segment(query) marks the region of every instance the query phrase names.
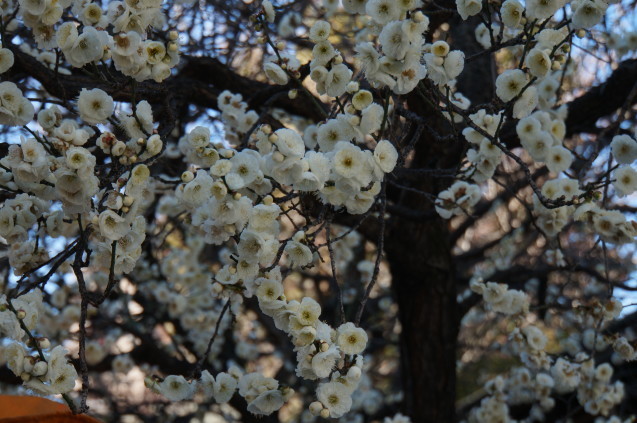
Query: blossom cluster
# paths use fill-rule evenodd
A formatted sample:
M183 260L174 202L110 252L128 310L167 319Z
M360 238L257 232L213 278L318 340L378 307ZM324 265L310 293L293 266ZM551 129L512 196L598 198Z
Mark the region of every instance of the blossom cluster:
M77 373L74 366L68 362L67 357L68 351L60 345L51 348L51 342L45 337L34 338L32 333L37 327L40 320L44 314L43 295L42 291L36 289L16 299L12 299L8 305L5 295L0 296L0 331L12 341L3 349L3 358L6 362L9 369L24 382L24 386L43 395L60 394L68 393L74 389ZM30 343L24 341L28 334Z
M519 357L524 366L515 368L505 376L499 376L487 382L484 387L488 395L483 398L479 406L472 409L467 421L476 423L496 420L510 421L510 406L532 403L529 418L541 421L556 405L554 395L575 393L579 404L591 415L608 416L617 403L621 402L625 394L624 385L619 381L612 382L613 368L610 363L596 364L595 356L582 351L582 347L590 352L603 351L609 344L599 329L602 323L607 323L618 317L622 309L621 302L614 297L604 303L597 303L587 309L584 321L597 325L598 329L588 328L579 340L572 336L558 342L562 353L555 358L556 346L549 347L549 338L541 326L530 324L515 327L509 334L510 343L505 348ZM509 315L525 316L529 313L528 297L521 291L508 289L505 284L474 282L471 288L482 295L491 310ZM615 342L622 353L617 356L630 360L635 359L634 351L625 338L618 338Z
M397 161L397 151L388 141L380 141L374 151L364 150L347 140L349 136L337 134L331 144L317 134L319 151L306 151L306 143L301 135L290 129L273 130L262 125L253 137L257 150L238 150L210 144L210 131L203 127L196 127L180 141L180 147L185 157L192 157L201 167L195 172L185 172L172 200L164 198L162 208L172 215L187 211L191 214L190 224L201 234L205 242L219 245L234 237L237 242L214 276L213 293L219 298L226 298L236 312L244 297L256 296L262 311L273 319L277 328L289 334L297 352L297 376L311 380L328 379L316 389L317 401L310 406L310 413L338 418L351 409L353 394L361 378L362 355L368 339L365 331L348 322L335 329L320 321L321 306L309 296L300 301L287 301L284 294L282 274L277 255L283 253L290 268L306 267L315 261L317 248L311 241L315 237L304 231L298 231L286 241L280 241L281 229L279 219L283 209L277 204L273 186L290 186L300 191L319 191L319 199L340 207L344 201L349 213L363 213L371 207L378 191L372 191L364 203L356 197L368 192L363 190L386 172L391 172ZM223 120L231 139L246 131L253 112L246 111L246 105L239 96L225 92L218 98ZM244 378L238 378L239 394L247 399L249 409L258 414L269 414L282 406L286 391L278 390L276 384L267 389L255 388L260 395L244 394L241 388ZM354 203L335 199L339 189L357 190ZM334 119L332 125L343 125L340 120ZM259 384L269 382L259 379Z
M402 94L426 95L467 150L449 184L426 196L442 219L457 219L474 211L499 169L514 161L529 168L546 166L550 177L534 186L528 217L551 245L545 260L559 270L567 265L558 236L575 222L605 243L631 245L637 235L637 224L618 211L608 209L607 192L599 196L600 180L620 198L637 192L637 141L629 134L615 135L610 143L609 173L576 179L571 171L582 157L565 139L568 108L559 105L562 82L574 72L567 59L575 31L596 26L609 6L604 0L546 1L503 1L495 23L476 26L475 39L486 49L506 48L513 58L496 78L494 102L473 107L456 85L465 68L465 55L438 29L433 34L421 0L343 0L342 5L357 35L350 58L339 44L338 26L320 18L336 13L339 1L327 1L324 16L313 17L306 31L311 58L303 65L297 50L269 33L275 23L280 37L293 39L304 20L296 11L286 13L278 22L274 5L264 0L253 22L264 47L263 76L287 93L290 100L310 98L322 117L311 123L297 119L268 120L264 110L252 110L242 95L228 91L216 92L216 125L202 119L161 136L153 104L136 98L136 83L165 81L180 61L178 33L170 30L160 0L116 1L103 5L86 1L21 0L1 2L2 16L16 16L32 33L37 47L8 45L19 21L11 17L3 29L0 72L4 76L26 52L58 75L71 75L79 69L101 80L100 88L82 87L75 98L55 103L28 100L27 89L8 81L0 82L0 125L24 126L30 136L14 139L0 163L0 188L12 195L0 206L0 235L9 245L7 258L20 287L32 283L32 289L16 298L0 296L0 330L11 342L0 346L0 357L27 388L46 395L71 393L78 375L63 344L54 346L40 332L50 331L62 340L74 337L83 310L70 292L78 282L83 307L89 299L101 304L100 315L126 328L144 306L158 312L143 322L168 340L156 348L178 356L181 343L198 358L199 372L158 376L158 366L141 366L147 388L171 402L202 399L225 405L237 393L255 416L275 413L301 393L258 371L262 324L245 310L248 302L258 305L259 315L290 339L293 358L285 370L306 382L311 400L300 418L345 418L357 409L372 414L398 398L383 398L369 377L368 332L355 321L331 323L316 296L292 294L290 275L310 274L316 267L329 265L333 279L354 268L371 289L380 269L381 246L377 246L379 261L354 261L354 250L368 248L353 229L335 228L331 220L314 221L301 211L309 203L318 202L322 215L345 213L363 218L385 209L385 188L393 182L394 170L411 161L411 148L392 130L407 122ZM468 415L468 422L510 421L509 406L533 403L528 421L540 420L555 407L555 395L571 394L589 415L608 417L625 396L623 383L613 380L613 366L600 362L595 353L612 349L614 362L637 359L632 337L602 332L623 309L615 297L582 306L584 316L566 313L565 321L582 331L555 342L533 317L532 280L523 288L489 281L493 270L509 267L523 233L513 230L496 251L484 252L488 262L468 285L489 311L507 316L513 323L504 349L524 365L485 384L486 395ZM111 368L122 375L137 366L130 354L120 352L120 328L96 340L80 340L87 365L97 365L113 354ZM242 366L221 360L222 346L214 337L224 337L232 324L240 329L232 334ZM456 0L457 11L464 20L483 12L483 1ZM131 84L130 107L117 101L128 87L110 80L113 68ZM637 36L608 42L620 55L636 48ZM501 134L508 124L520 145L510 150ZM349 306L360 291L357 285L338 299ZM558 25L550 19L562 7L570 25ZM55 256L50 240L69 242L68 249ZM160 156L172 160L166 175L156 171ZM545 300L557 303L560 292L549 285ZM408 423L410 419L398 413L384 423ZM380 299L378 308L389 315L392 303ZM202 259L212 251L217 255L214 266ZM324 109L324 99L334 102L330 112ZM71 259L76 281L68 280ZM420 131L427 117L417 116ZM212 373L201 366L227 371Z
M171 32L168 41L151 40L147 36L149 27L161 28L167 23L159 0L129 2L119 1L109 2L106 11L97 3L82 1L45 1L19 0L19 12L22 23L31 29L39 51L24 48L26 52L52 65L56 65L55 54L52 59L49 54L54 49L59 48L70 66L79 68L111 59L118 71L139 81L150 79L160 82L170 76L171 69L179 63L179 50L176 32ZM18 6L14 1L9 1L4 6L8 11ZM66 20L67 16L72 16L74 20ZM112 33L105 29L112 28ZM15 19L10 25L15 25Z

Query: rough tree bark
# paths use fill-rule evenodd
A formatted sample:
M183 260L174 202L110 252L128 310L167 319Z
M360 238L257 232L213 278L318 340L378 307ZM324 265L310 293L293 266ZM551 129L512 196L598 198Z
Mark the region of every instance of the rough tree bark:
M446 225L439 218L420 222L409 221L389 228L386 243L386 252L392 273L402 329L401 338L401 353L403 384L405 395L405 410L415 422L454 422L456 342L458 331L456 320L456 293Z

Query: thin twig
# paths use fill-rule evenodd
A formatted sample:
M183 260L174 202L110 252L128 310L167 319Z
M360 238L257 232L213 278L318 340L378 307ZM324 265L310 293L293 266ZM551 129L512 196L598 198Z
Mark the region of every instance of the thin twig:
M365 293L360 302L359 308L358 308L354 322L356 326L359 326L364 309L378 278L384 243L385 218L386 202L386 183L383 183L381 192L380 203L381 201L379 215L380 227L377 245L377 253L372 276L370 281L366 288Z
M341 323L345 323L346 319L345 318L344 306L343 297L343 293L341 288L338 282L337 277L335 259L333 248L333 243L331 239L331 219L328 219L326 223L326 241L329 253L331 269L332 273L332 278L334 283L337 288Z
M214 331L209 341L205 352L200 359L197 364L193 373L195 379L199 379L205 362L211 350L212 345L219 331L221 322L226 312L229 308L230 304L230 298L228 298L217 320Z

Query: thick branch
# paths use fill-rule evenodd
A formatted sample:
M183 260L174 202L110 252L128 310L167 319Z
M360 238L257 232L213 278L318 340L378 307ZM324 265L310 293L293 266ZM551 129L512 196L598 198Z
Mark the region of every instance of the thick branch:
M631 59L620 63L604 83L591 88L585 93L567 104L568 114L565 122L567 137L580 133L590 133L596 134L601 131L596 124L599 119L611 115L620 108L637 104L637 97L629 98L633 87L637 82L637 59ZM515 128L517 121L512 119L506 122L501 133L501 140L510 148L519 146L519 141Z
M242 76L215 58L201 57L182 57L184 63L174 76L159 84L150 80L135 84L134 92L131 79L120 74L112 69L108 71L115 76L109 79L102 79L76 71L70 75L57 74L33 57L14 48L15 64L11 72L14 78L32 77L41 83L44 89L52 96L67 101L75 99L83 88L98 88L106 92L116 101L127 102L145 100L152 104L163 104L168 97L176 98L178 105L194 105L205 108L218 109L217 100L220 93L225 90L240 94L247 100L250 108L257 109L277 93L286 92L292 87L271 85ZM317 121L322 118L314 107L299 107L299 103L289 99L287 95L281 95L269 106L281 108L295 115L306 117Z
M601 118L610 115L623 106L628 98L632 87L637 81L637 59L632 59L621 62L605 82L588 90L585 94L579 97L568 104L568 116L566 120L567 132L567 136L584 132L597 133L596 121ZM632 104L635 104L637 98L632 98Z

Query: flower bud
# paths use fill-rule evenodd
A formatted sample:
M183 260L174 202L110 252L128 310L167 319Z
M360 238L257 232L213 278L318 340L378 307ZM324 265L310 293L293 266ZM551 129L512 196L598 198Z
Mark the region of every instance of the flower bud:
M163 146L163 142L157 137L158 138L154 140L149 142L147 146L146 151L147 152L149 156L155 156L161 152Z
M309 406L309 410L312 415L317 416L320 414L323 409L323 405L318 401L313 401Z
M181 178L182 182L187 183L193 180L194 178L194 174L190 171L185 171L181 174Z
M221 149L219 152L221 156L227 159L229 159L233 157L235 153L234 150L230 149Z
M445 57L448 54L450 49L448 44L444 41L440 40L432 44L431 51L435 56L441 57Z
M35 364L35 360L33 357L29 356L28 356L24 358L23 363L23 368L25 372L30 373L33 369Z
M48 365L47 363L43 361L39 361L34 365L32 370L31 373L32 375L37 377L42 376L46 374L48 370Z
M415 12L417 13L412 14L412 18L414 21L415 22L419 23L424 21L425 19L425 15L420 11Z
M126 148L126 144L125 143L121 141L117 141L113 146L111 149L111 154L114 156L121 156L124 152Z
M352 104L356 109L360 110L364 109L371 104L373 100L373 96L371 92L367 90L359 90L352 98Z
M37 339L38 346L42 349L46 349L50 348L51 344L48 338L42 337L41 337Z
M285 159L285 158L281 152L277 151L272 154L272 159L276 162L280 163L284 161Z

